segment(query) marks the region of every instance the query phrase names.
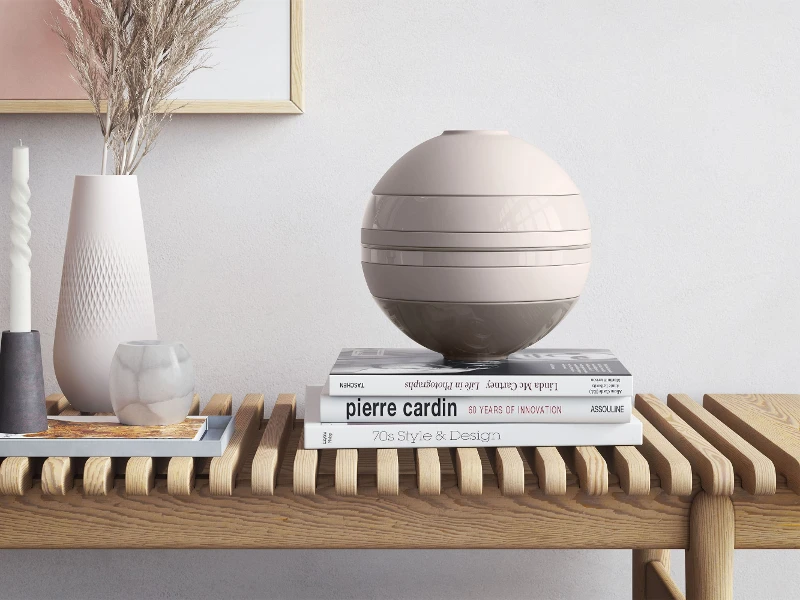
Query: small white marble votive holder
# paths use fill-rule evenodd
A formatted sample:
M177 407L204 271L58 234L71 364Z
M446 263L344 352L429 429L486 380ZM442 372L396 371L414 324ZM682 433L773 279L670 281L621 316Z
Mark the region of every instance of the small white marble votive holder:
M194 392L195 373L192 358L182 343L157 341L133 341L119 344L112 362L110 376L110 397L114 412L123 425L167 425L182 422L189 413Z

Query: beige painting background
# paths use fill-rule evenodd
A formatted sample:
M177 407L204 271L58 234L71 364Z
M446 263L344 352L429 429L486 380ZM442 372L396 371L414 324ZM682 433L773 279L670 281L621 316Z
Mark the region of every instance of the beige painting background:
M70 79L71 66L63 52L60 41L49 26L58 7L54 0L0 0L0 99L12 100L35 99L81 99L86 97L80 87Z
M287 100L290 96L290 0L243 0L232 16L229 26L218 33L210 43L208 66L214 67L196 72L178 90L175 97L182 100L238 100L242 101ZM0 100L70 100L87 98L82 90L71 78L72 68L65 55L60 41L50 28L60 10L55 0L0 0ZM62 16L62 24L67 27Z

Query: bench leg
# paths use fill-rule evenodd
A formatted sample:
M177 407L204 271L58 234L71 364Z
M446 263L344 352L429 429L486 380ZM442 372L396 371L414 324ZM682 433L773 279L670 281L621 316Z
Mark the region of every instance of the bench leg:
M633 550L632 555L632 600L685 600L682 594L670 577L670 550Z
M652 561L659 561L663 563L668 571L670 566L670 552L667 550L632 550L632 600L648 600L646 592L646 573L648 563Z
M732 500L726 496L712 496L701 490L694 498L690 512L689 548L686 554L686 572L687 600L733 600L734 515Z

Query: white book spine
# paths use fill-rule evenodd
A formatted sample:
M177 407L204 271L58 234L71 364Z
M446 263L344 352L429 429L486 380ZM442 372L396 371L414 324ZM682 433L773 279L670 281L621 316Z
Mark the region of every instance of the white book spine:
M522 376L440 375L413 376L397 374L382 374L350 375L330 374L329 379L329 392L331 396L412 396L429 397L439 395L454 396L531 397L584 397L605 396L620 397L633 396L632 376L598 374L551 376L526 375Z
M304 426L305 449L373 448L481 447L538 446L597 446L640 445L642 441L642 424L634 416L630 422L621 424L503 423L491 424L368 424L322 423L306 422Z
M625 423L631 420L632 397L549 397L545 398L493 397L370 397L350 397L321 395L319 421L325 423Z

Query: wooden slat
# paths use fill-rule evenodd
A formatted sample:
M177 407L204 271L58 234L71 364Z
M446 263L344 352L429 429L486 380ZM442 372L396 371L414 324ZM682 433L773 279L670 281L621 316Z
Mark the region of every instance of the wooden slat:
M125 493L129 496L144 496L149 495L154 486L155 478L155 472L153 458L149 457L131 457L127 462L125 474Z
M74 480L74 470L72 458L66 457L50 457L45 460L42 469L41 479L42 485L42 493L46 495L65 495L68 491L72 489Z
M251 490L254 495L273 495L277 482L277 478L287 447L290 434L294 426L296 406L296 399L295 394L281 394L277 399L253 460L251 470Z
M172 457L168 463L167 474L167 489L169 494L175 496L187 496L191 494L195 484L195 477L200 459L195 459L191 457ZM218 416L229 415L232 407L232 396L228 394L215 394L200 414L204 416ZM195 399L199 402L199 395L195 394Z
M113 461L111 457L89 457L86 462L83 471L83 490L85 495L90 496L106 496L114 487L114 472Z
M227 447L222 456L212 459L209 474L209 486L211 494L229 496L233 494L237 477L247 448L251 445L258 433L263 415L263 409L264 401L263 394L248 394L234 417L234 433Z
M81 412L75 409L69 404L67 404L65 408L59 413L57 413L61 416L80 416Z
M619 479L620 486L627 495L648 495L650 491L650 467L643 455L633 446L616 446L613 450L613 458L614 470Z
M1 462L0 469L0 495L12 495L21 496L32 487L32 479L33 471L31 458L26 457L8 457Z
M399 464L398 453L396 449L378 449L376 470L377 476L377 491L378 495L387 496L395 496L399 494Z
M633 415L641 421L643 426L643 443L639 448L640 453L644 456L650 465L650 469L658 475L661 488L669 495L685 496L692 493L692 472L690 463L639 411L634 408Z
M441 469L438 451L436 448L420 448L415 450L415 462L417 478L417 484L420 495L437 495L441 493Z
M196 473L195 460L191 457L172 457L168 463L167 478L167 490L170 495L177 496L189 496L194 488Z
M702 406L684 394L669 394L667 405L694 429L719 450L731 461L735 471L740 475L743 489L755 495L770 495L776 493L776 472L772 461L745 440Z
M776 470L786 476L788 486L796 493L800 494L800 434L794 425L797 421L792 409L784 405L784 399L800 406L800 396L796 395L741 395L709 394L704 397L704 407L770 459L774 464Z
M293 467L293 494L300 496L308 496L315 495L316 491L316 483L319 464L318 450L308 450L304 448L304 434L301 434L298 444L298 448L296 452Z
M46 397L46 413L49 415L57 415L69 406L69 404L66 398L63 394L58 393L56 394L52 394Z
M458 481L458 486L462 495L481 495L483 490L483 468L480 456L476 448L457 448L450 452Z
M592 446L580 446L574 448L574 460L580 487L587 495L596 496L608 493L608 469L605 460L598 450Z
M188 415L193 416L199 415L200 405L200 398L199 394L194 394L193 397L188 414Z
M524 494L525 477L524 464L517 447L505 447L503 448L489 449L489 453L493 451L494 459L493 464L498 480L498 485L503 495L511 496Z
M538 487L546 495L565 495L567 491L566 472L566 463L556 447L523 448L529 464L536 474L538 479Z
M232 408L232 394L214 394L206 406L201 414L206 415L230 415Z
M680 589L672 578L666 566L661 561L650 561L646 567L646 600L685 600L684 596Z
M335 485L336 493L341 496L357 496L358 451L354 449L340 449L336 451L335 474Z
M689 461L692 466L698 473L704 490L713 495L732 495L734 486L734 475L732 463L718 450L693 429L681 418L655 396L648 394L636 394L636 407Z

